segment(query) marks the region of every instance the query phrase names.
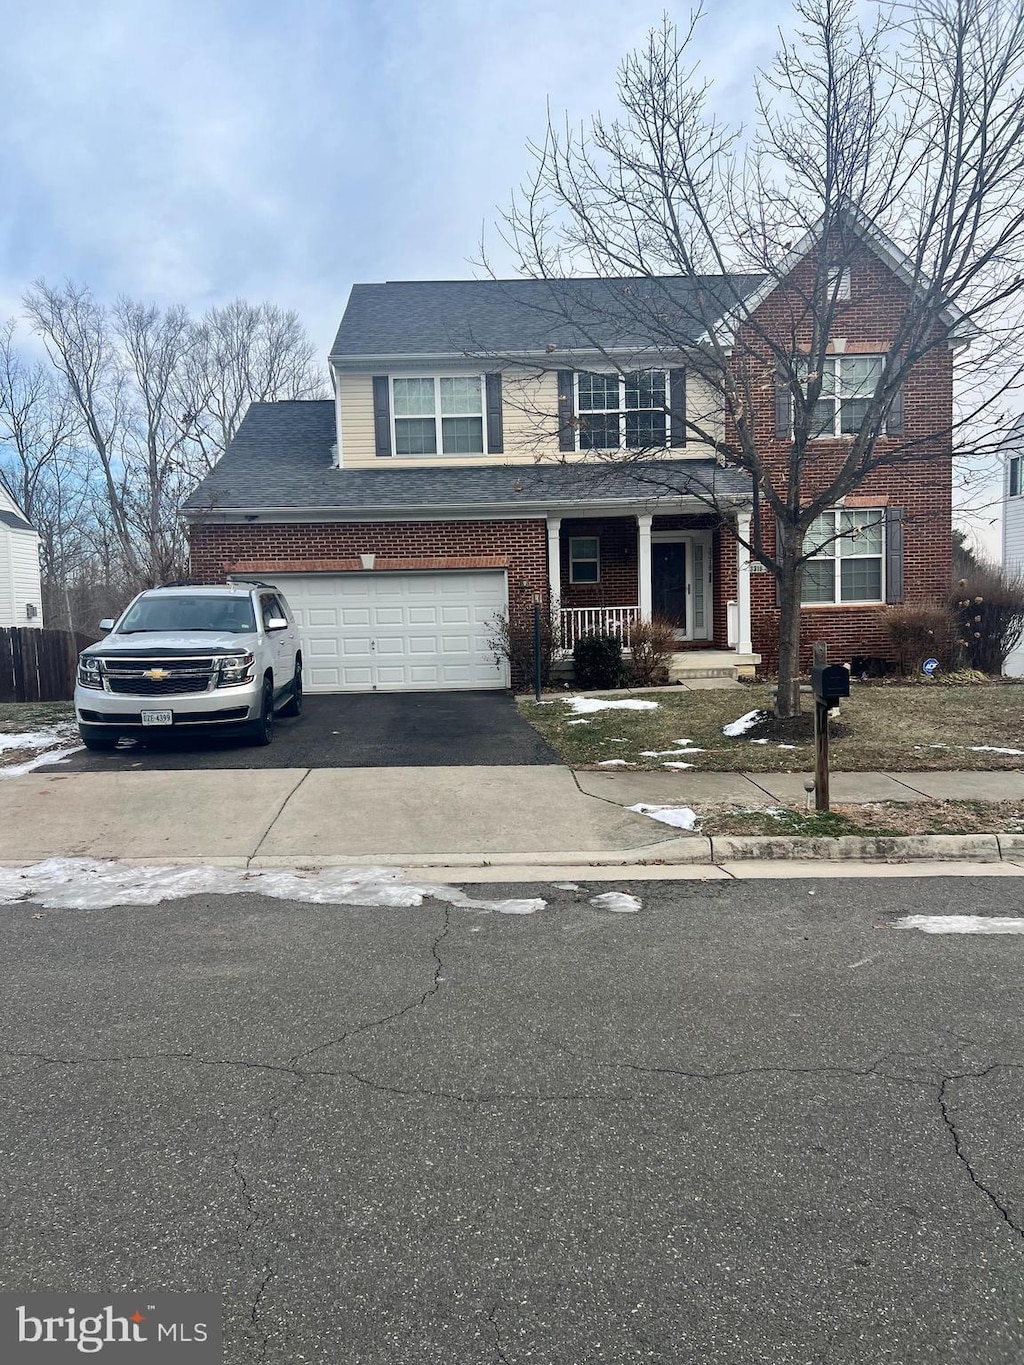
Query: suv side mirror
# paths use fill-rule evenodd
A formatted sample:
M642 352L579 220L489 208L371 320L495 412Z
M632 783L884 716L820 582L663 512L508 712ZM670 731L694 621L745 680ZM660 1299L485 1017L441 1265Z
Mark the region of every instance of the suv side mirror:
M288 623L286 619L282 617L272 617L267 620L266 627L268 631L276 631L288 628Z
M113 618L104 618L99 621L99 629L109 633L113 629L115 622Z

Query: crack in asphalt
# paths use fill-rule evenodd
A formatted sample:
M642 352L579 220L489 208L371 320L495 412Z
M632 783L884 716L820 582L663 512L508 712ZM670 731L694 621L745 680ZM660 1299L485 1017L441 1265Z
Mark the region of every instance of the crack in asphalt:
M503 1350L501 1330L497 1320L498 1313L506 1306L500 1302L493 1305L488 1314L488 1322L494 1334L495 1365L509 1365L508 1359Z
M948 1087L956 1081L985 1079L995 1071L1001 1069L1021 1070L1019 1066L994 1064L980 1072L957 1074L943 1077L938 1089L938 1103L940 1112L953 1144L956 1157L964 1167L972 1183L989 1201L1013 1233L1024 1243L1024 1227L1015 1221L1007 1207L990 1187L983 1182L975 1171L964 1149L959 1130L949 1111L946 1101Z

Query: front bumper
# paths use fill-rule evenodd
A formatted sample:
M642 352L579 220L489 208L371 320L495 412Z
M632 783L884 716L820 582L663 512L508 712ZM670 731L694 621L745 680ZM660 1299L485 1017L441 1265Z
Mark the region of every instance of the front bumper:
M255 681L241 685L217 688L208 692L162 696L135 696L76 685L74 699L77 719L80 724L115 729L128 733L137 730L155 735L183 728L193 729L240 725L259 719L262 700L262 685ZM171 711L173 719L171 726L143 726L141 711Z

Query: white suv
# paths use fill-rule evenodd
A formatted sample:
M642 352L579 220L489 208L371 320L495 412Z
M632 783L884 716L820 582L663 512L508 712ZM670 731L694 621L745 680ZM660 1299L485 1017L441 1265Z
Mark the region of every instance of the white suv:
M162 587L141 592L118 619L99 622L108 635L80 654L75 692L76 714L83 742L90 750L112 750L121 736L206 731L250 734L256 744L268 745L273 739L275 712L296 717L302 709L302 659L297 627L283 595L273 586L255 582L236 582L219 587Z

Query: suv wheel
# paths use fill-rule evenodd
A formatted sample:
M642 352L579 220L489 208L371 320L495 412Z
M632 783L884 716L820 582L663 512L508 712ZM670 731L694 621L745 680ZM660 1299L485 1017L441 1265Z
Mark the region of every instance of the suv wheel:
M114 750L118 743L120 736L116 731L112 732L105 727L98 727L80 724L79 731L83 744L88 750L106 752Z
M284 717L298 717L302 714L303 698L302 667L301 662L297 659L289 700L280 710L279 714Z
M266 746L272 743L274 735L274 693L271 678L265 678L263 686L260 717L254 724L252 732L254 743L260 746Z

